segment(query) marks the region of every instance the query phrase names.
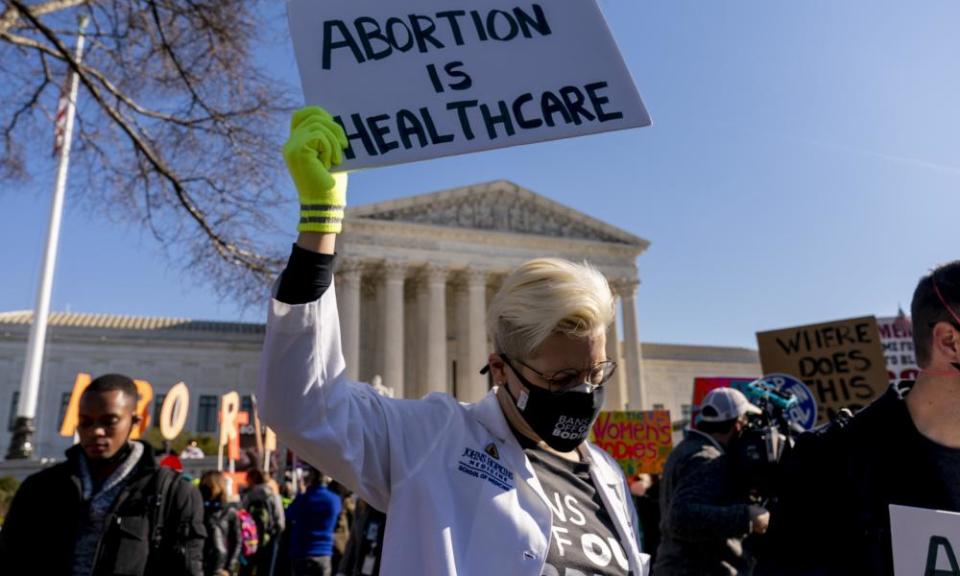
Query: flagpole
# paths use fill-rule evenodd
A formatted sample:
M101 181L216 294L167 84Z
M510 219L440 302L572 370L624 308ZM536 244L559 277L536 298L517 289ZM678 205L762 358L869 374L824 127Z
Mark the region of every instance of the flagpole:
M54 194L52 198L48 231L39 286L37 290L35 308L29 336L26 359L22 376L16 422L6 459L22 459L31 458L34 452L33 437L43 356L56 258L58 247L72 136L79 82L79 76L71 70L69 78L69 99L67 103L63 143L61 147ZM78 33L74 57L77 64L81 62L84 45L84 32L88 22L86 14L78 17Z

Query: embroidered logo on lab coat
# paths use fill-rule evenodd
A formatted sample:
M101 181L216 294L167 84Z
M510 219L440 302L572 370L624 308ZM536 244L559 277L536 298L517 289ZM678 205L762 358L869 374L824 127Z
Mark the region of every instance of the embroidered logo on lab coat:
M504 490L514 489L514 474L496 460L494 456L482 451L476 450L468 447L464 449L458 467L459 471L469 475L489 482L495 486ZM497 448L492 445L495 452Z
M484 452L489 455L493 458L499 460L499 453L497 448L495 444L492 442L485 447Z

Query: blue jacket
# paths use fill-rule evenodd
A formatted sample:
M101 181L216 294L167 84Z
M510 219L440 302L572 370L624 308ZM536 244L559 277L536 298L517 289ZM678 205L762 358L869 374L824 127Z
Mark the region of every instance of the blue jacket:
M333 534L342 506L341 497L324 486L313 485L307 488L306 492L299 495L287 509L287 521L290 527L290 541L289 556L294 559L312 557L333 556Z

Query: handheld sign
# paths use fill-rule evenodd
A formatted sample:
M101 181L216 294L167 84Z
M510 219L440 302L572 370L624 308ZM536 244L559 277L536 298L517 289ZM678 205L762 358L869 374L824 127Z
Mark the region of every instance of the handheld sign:
M891 504L890 509L891 536L895 576L928 575L932 576L960 574L960 513L921 509Z
M844 407L856 411L866 406L883 393L889 383L877 323L872 316L758 333L757 338L762 368L765 374L786 374L801 380L811 391L817 404L817 425L827 423L832 415Z
M159 422L160 431L163 438L167 440L174 440L180 433L185 425L187 417L189 405L189 392L185 382L179 382L171 388L165 397L161 408L161 412Z
M888 374L891 384L898 384L902 381L915 381L919 372L919 367L916 360L912 331L909 318L905 317L889 317L877 318L878 326L884 351Z
M631 411L601 412L591 430L591 440L618 461L627 476L642 473L661 474L667 458L672 449L672 429L669 411Z
M219 418L218 470L223 472L223 457L224 451L239 434L237 420L240 410L240 398L238 392L232 391L221 396Z
M354 170L648 125L651 121L596 1L462 0L407 0L401 3L378 0L291 0L288 5L289 24L306 102L326 108L344 128L350 144L339 170Z
M764 383L781 392L791 394L797 398L797 403L787 411L786 415L788 419L808 431L813 429L817 421L817 403L809 387L803 382L792 376L785 374L772 374L763 377Z

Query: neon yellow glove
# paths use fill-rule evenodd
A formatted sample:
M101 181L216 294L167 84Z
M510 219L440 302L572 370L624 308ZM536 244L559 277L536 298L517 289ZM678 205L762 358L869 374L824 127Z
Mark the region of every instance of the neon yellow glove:
M291 118L290 135L283 148L284 158L290 175L298 191L301 206L298 232L341 233L346 203L347 178L345 173L330 175L329 168L341 164L343 150L348 144L344 131L326 111L319 107L309 106L296 111Z

